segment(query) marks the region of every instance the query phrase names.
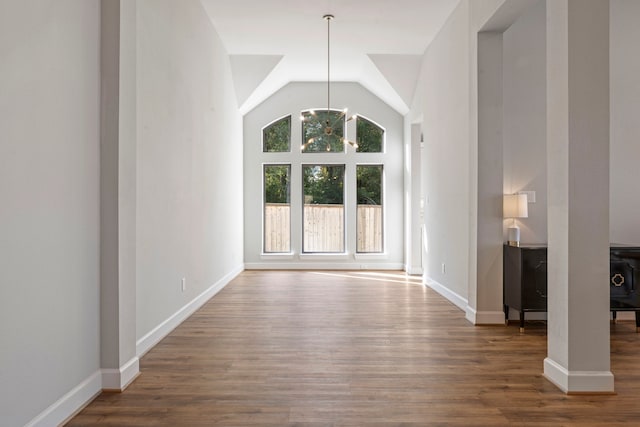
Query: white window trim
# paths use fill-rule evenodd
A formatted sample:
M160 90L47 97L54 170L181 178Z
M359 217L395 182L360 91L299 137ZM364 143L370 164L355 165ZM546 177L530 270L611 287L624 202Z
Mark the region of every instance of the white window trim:
M262 130L261 134L260 161L263 172L265 165L291 164L290 175L290 202L291 216L290 221L291 251L287 253L264 253L264 209L261 217L262 229L261 246L261 260L296 260L296 253L299 261L364 260L381 260L388 259L387 248L387 201L386 180L387 164L385 160L387 133L387 129L365 115L360 116L383 129L382 153L360 153L348 144L344 145L345 151L337 153L302 152L300 148L302 137L302 122L294 119L302 113L313 109L301 109L298 113L286 114L270 122L263 129L286 117L291 116L291 139L289 152L263 152ZM345 165L344 197L345 221L344 228L344 253L325 252L303 252L302 183L302 165ZM356 176L357 165L383 165L383 194L382 198L383 216L383 253L357 253L357 199L355 191L357 187ZM351 134L356 136L356 120L346 122L345 138L349 139ZM264 208L264 175L262 171L262 204ZM341 110L332 108L335 112Z

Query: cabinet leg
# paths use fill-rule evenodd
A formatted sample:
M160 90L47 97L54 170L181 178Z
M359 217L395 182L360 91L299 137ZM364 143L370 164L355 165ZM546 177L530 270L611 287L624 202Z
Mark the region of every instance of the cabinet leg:
M617 311L612 311L612 319L614 324L618 323L617 322Z
M509 308L507 305L503 305L503 309L505 320L505 325L507 325L508 327L509 321Z
M524 331L524 326L525 318L524 311L520 311L520 328L519 330L522 334Z
M635 311L635 315L636 331L637 333L640 332L640 311Z

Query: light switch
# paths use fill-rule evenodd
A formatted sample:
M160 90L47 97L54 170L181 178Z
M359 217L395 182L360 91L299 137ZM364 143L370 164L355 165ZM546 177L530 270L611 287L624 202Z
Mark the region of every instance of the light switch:
M527 202L530 203L535 203L536 201L536 192L534 191L519 191L518 194L526 194L527 196Z

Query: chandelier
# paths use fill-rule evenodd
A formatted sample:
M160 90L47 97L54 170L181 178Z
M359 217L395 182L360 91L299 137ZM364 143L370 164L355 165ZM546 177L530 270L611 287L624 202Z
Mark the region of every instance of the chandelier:
M327 14L322 17L327 21L327 106L326 111L317 111L311 110L302 114L300 118L303 123L303 144L300 146L302 151L314 152L323 151L332 152L342 152L345 142L357 149L358 147L357 143L349 140L344 137L345 129L345 119L348 109L346 108L340 112L331 111L330 105L331 95L330 66L330 24L334 16L330 14ZM357 114L347 118L346 122L356 118Z

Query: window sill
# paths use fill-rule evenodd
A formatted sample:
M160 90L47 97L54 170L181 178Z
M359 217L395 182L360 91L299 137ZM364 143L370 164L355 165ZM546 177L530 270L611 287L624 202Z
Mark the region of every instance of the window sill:
M302 253L299 255L299 259L304 260L325 260L323 261L332 260L345 260L349 259L349 253Z
M261 253L260 257L261 257L262 260L293 260L294 258L294 253L290 252L292 253Z
M389 258L388 253L357 253L353 254L347 253L298 253L298 259L303 260L320 260L324 261L339 260L347 260L351 259L360 260L385 260ZM291 252L292 253L261 253L259 257L263 260L293 260L297 257L295 253Z
M381 259L384 260L388 259L388 254L386 253L357 253L353 255L356 260L377 260Z

